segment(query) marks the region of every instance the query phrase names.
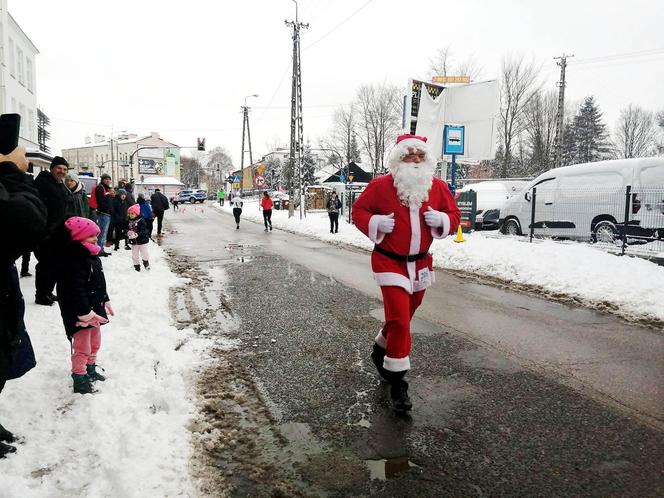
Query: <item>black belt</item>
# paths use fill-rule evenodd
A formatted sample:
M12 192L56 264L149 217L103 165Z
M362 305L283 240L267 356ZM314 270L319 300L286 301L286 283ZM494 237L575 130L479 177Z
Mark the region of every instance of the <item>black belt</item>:
M403 262L414 262L424 258L429 254L428 251L413 255L402 255L394 253L383 248L375 244L374 250L378 252L395 260Z

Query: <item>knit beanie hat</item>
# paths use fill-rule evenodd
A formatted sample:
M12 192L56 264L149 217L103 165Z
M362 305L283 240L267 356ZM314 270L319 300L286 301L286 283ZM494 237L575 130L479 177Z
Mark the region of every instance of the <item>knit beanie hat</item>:
M135 214L137 217L140 216L140 207L138 204L134 204L128 208L127 211L128 214L131 213Z
M123 188L120 188L116 191L116 195L127 195L127 191Z
M89 237L99 235L101 229L94 222L86 218L75 216L68 219L65 223L65 227L70 231L72 240L77 241L82 241Z
M77 173L73 171L69 171L65 177L65 180L72 180L76 182L76 183L80 183L79 177Z
M50 169L51 169L57 166L62 165L66 166L68 169L69 165L68 163L63 157L59 156L55 156L52 161L50 165Z

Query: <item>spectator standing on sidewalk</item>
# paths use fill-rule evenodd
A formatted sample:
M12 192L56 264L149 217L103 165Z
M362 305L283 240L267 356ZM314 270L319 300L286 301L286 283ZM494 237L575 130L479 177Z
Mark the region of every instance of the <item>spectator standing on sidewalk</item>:
M341 202L337 196L336 192L332 192L332 193L327 203L327 208L328 214L330 221L330 233L338 233L338 226L339 212L341 208Z
M8 380L18 378L35 366L34 352L24 324L24 316L25 306L14 261L22 254L29 253L46 235L47 211L36 189L32 186L30 177L26 173L28 166L24 148L18 148L8 155L0 155L0 231L3 235L3 242L0 246L0 393ZM7 454L16 452L16 447L10 444L15 441L14 435L0 424L0 459Z
M112 209L112 201L110 191L111 177L107 174L103 174L100 180L100 184L95 187L94 194L97 207L96 213L97 215L97 220L100 230L98 237L98 244L101 249L99 256L103 257L111 255L105 251L106 240L111 221Z
M219 203L219 205L223 207L224 206L225 194L224 190L223 189L219 189L218 193L217 191L217 196Z
M52 159L49 171L41 171L34 182L40 197L48 212L47 221L47 236L34 251L37 259L35 283L36 290L35 295L35 303L42 305L51 306L57 299L53 292L56 282L56 267L58 263L56 252L51 236L57 227L61 225L66 219L74 213L74 199L72 193L65 185L64 181L68 171L68 163L64 158L57 156Z
M243 203L241 198L239 194L232 197L231 205L233 209L233 215L235 219L236 225L236 229L239 229L240 225L240 219L242 212Z
M151 197L151 205L153 213L157 220L157 236L162 236L162 224L165 211L169 209L169 202L166 196L157 188L154 193Z
M134 268L137 272L141 272L141 260L146 270L150 270L149 261L149 253L148 248L149 238L147 225L141 214L140 206L137 203L128 208L128 238L131 245Z
M128 250L130 249L127 238L127 210L130 205L128 200L127 193L124 189L118 189L117 193L113 201L113 209L112 216L114 251L119 250L120 242L124 240L124 248Z
M152 238L153 226L153 213L151 207L149 203L145 198L144 194L140 193L138 196L137 202L140 208L141 215L145 221L147 226L149 238Z
M73 214L85 218L92 219L91 210L86 192L83 184L80 180L77 173L70 171L65 177L65 184L72 194L74 202Z
M269 226L269 231L272 231L272 226L271 219L273 206L273 202L269 195L267 191L265 191L261 200L261 207L263 211L263 216L265 228L266 233L268 230L268 224Z
M85 394L95 392L90 382L106 380L104 376L97 372L96 356L101 344L101 326L108 322L108 316L114 314L107 295L105 278L101 261L98 255L100 251L96 238L101 229L91 220L79 217L70 217L59 230L58 236L61 241L62 264L59 269L58 282L58 291L62 298L58 301L66 334L71 343L71 373L74 393Z

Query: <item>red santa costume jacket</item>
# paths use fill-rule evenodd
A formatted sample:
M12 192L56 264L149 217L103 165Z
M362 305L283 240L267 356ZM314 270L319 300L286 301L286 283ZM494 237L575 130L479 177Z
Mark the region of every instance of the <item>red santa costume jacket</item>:
M373 179L353 205L353 220L357 227L373 242L386 250L403 256L420 254L428 251L434 238L441 239L456 231L460 220L460 213L453 197L446 183L434 177L428 200L418 207L409 207L401 204L394 185L392 174ZM379 286L400 286L410 294L426 289L435 281L430 253L417 261L409 262L399 261L373 250L371 260L374 277ZM443 214L443 227L433 228L426 225L423 215L429 206ZM394 212L395 226L393 233L387 234L378 231L379 215L388 215Z

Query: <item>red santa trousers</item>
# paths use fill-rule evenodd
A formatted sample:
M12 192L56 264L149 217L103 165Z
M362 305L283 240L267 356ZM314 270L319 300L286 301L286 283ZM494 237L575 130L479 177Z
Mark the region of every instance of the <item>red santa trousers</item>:
M385 325L376 338L376 343L387 351L383 366L386 370L396 372L410 370L410 361L409 356L411 348L410 322L415 312L422 302L424 295L424 290L410 294L402 287L392 286L380 286L383 297L384 307Z

